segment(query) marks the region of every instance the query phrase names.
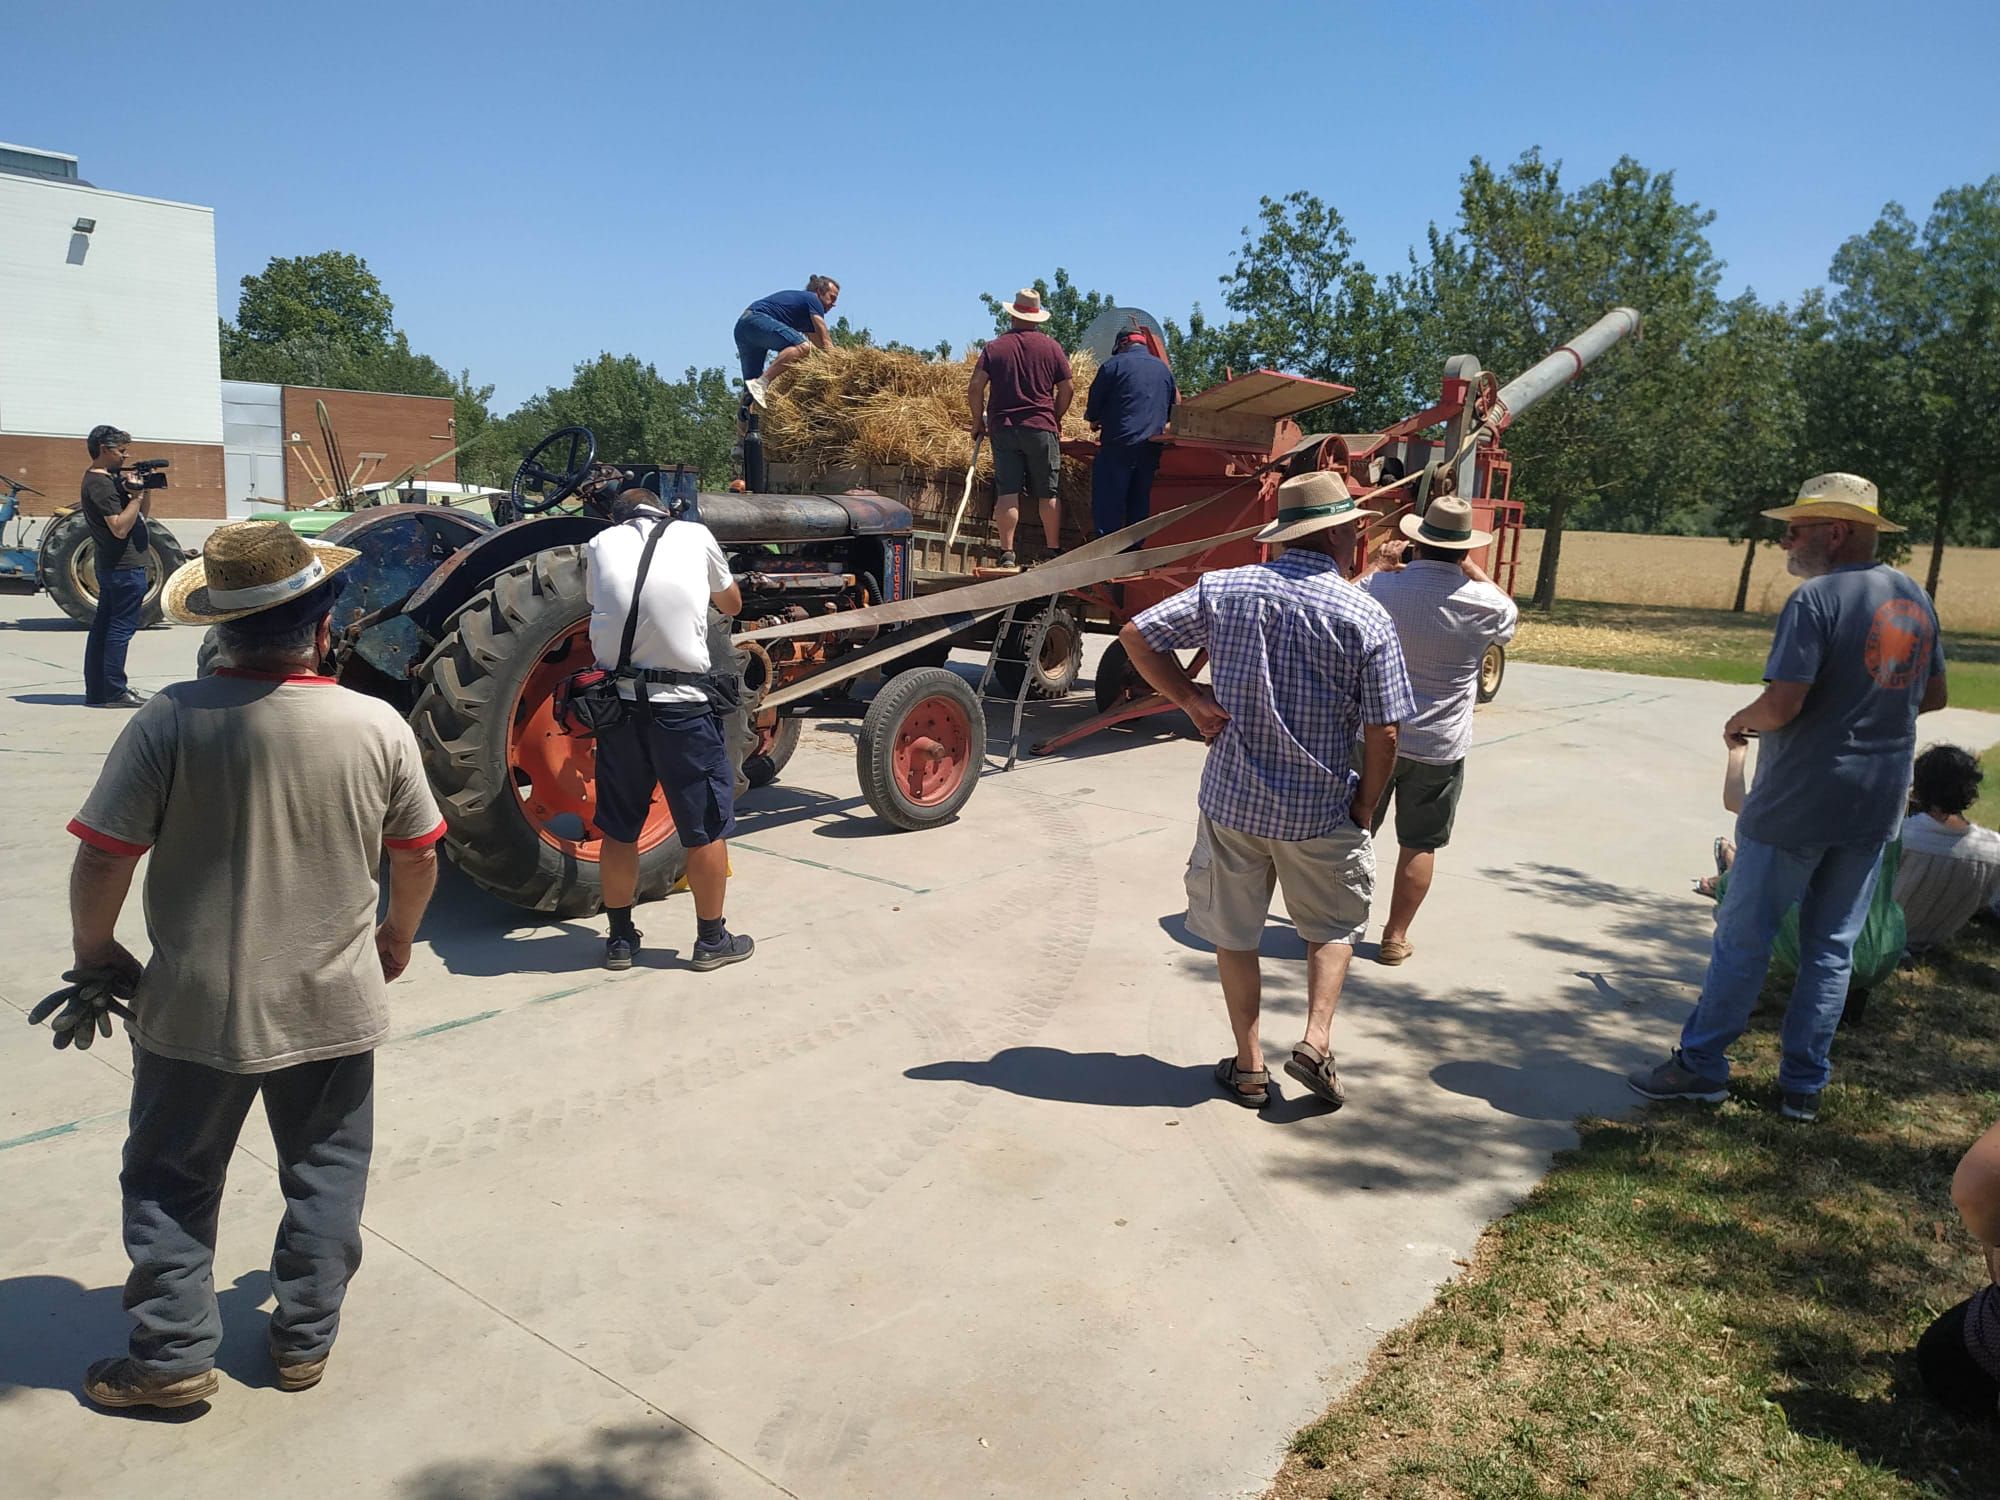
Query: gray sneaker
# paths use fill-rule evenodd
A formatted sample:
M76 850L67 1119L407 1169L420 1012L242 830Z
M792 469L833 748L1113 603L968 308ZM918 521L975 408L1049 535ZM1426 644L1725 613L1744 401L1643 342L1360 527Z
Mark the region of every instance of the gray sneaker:
M1818 1116L1820 1095L1815 1093L1785 1091L1782 1097L1780 1113L1784 1118L1805 1123L1814 1122Z
M1668 1060L1650 1069L1636 1071L1628 1075L1628 1086L1641 1095L1652 1100L1689 1100L1707 1103L1720 1103L1729 1099L1727 1080L1702 1077L1684 1066L1681 1061L1681 1055L1677 1049Z

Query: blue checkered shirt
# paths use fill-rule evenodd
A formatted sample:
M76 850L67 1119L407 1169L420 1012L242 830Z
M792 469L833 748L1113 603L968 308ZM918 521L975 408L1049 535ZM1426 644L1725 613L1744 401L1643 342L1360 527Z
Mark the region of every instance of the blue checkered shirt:
M1210 748L1197 801L1211 821L1243 832L1291 842L1324 836L1347 824L1357 779L1352 767L1359 724L1396 724L1414 713L1415 703L1394 624L1382 606L1342 577L1331 558L1295 548L1268 562L1204 574L1194 586L1137 615L1132 623L1155 650L1207 649L1214 695L1230 720Z

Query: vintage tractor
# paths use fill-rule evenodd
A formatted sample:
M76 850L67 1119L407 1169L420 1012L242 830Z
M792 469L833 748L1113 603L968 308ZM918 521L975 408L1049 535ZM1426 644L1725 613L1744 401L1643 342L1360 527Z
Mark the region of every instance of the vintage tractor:
M35 548L19 544L27 517L21 507L21 495L42 497L42 491L0 474L0 568L0 593L30 594L46 590L65 614L80 624L89 626L97 608L97 584L93 540L85 517L75 505L54 508ZM161 619L160 596L167 577L187 559L184 549L164 522L148 518L147 587L141 625L157 625ZM4 545L4 532L10 522L17 526L16 544Z
M592 746L561 731L552 712L558 684L591 664L583 545L610 522L611 497L634 485L689 504L722 543L745 600L738 628L815 620L909 596L911 516L904 506L872 496L697 494L695 474L685 467L600 465L592 433L576 426L555 432L527 454L498 513L519 518L502 525L446 504L373 504L320 529L320 514L278 517L362 554L336 607L334 673L343 684L390 701L409 716L447 822L446 850L476 884L511 903L560 916L586 913L600 903ZM894 634L874 628L846 634L810 634L742 653L747 706L734 732L742 780L758 786L775 778L798 743L802 717L823 713L865 717L857 757L864 792L878 813L898 828L924 827L950 818L973 790L986 744L981 702L962 677L934 666L896 672L865 707L852 697L852 677L838 670L843 659ZM663 896L680 876L686 861L664 801L657 798L641 837L641 899ZM808 697L792 696L782 717L758 700L808 673L819 684Z

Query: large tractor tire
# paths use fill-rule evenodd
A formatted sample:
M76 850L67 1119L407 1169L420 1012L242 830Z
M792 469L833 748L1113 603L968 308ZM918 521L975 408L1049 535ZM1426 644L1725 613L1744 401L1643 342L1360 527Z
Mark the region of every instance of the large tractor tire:
M1123 643L1115 639L1109 643L1099 659L1093 684L1095 704L1100 713L1107 712L1125 696L1128 688L1136 685L1142 692L1146 685L1138 679Z
M72 508L55 513L45 527L38 552L38 575L42 584L65 614L86 627L94 620L98 599L94 541L83 512ZM146 553L148 585L141 616L141 628L159 624L163 618L161 596L167 578L188 559L185 550L164 523L148 519L147 526L150 543Z
M1028 698L1035 701L1066 698L1075 688L1081 676L1084 632L1073 610L1059 605L1044 613L1014 625L994 662L995 678L1007 698L1019 696L1024 673L1028 679Z
M919 830L951 820L974 791L984 760L987 734L979 697L961 676L945 668L910 669L889 679L867 709L857 741L857 774L864 797L879 816L900 830Z
M805 722L797 717L777 717L774 712L769 718L769 722L753 725L751 748L743 763L743 774L751 788L760 788L775 782L797 748Z
M595 745L563 734L554 720L554 693L565 678L592 665L582 549L567 545L536 554L501 572L448 622L444 637L419 669L423 687L411 718L429 776L446 817L446 848L457 865L480 887L515 905L565 918L588 914L602 907L601 836L595 826ZM686 856L665 803L657 791L640 837L639 901L663 898L685 871Z

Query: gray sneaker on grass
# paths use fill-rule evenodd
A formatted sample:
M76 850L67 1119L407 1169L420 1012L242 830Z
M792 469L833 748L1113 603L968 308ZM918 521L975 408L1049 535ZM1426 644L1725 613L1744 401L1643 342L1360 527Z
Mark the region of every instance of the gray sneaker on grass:
M1636 1071L1628 1075L1628 1085L1637 1093L1651 1100L1689 1100L1707 1103L1720 1103L1729 1099L1727 1080L1703 1077L1683 1065L1680 1052L1676 1050L1668 1060L1650 1069Z

